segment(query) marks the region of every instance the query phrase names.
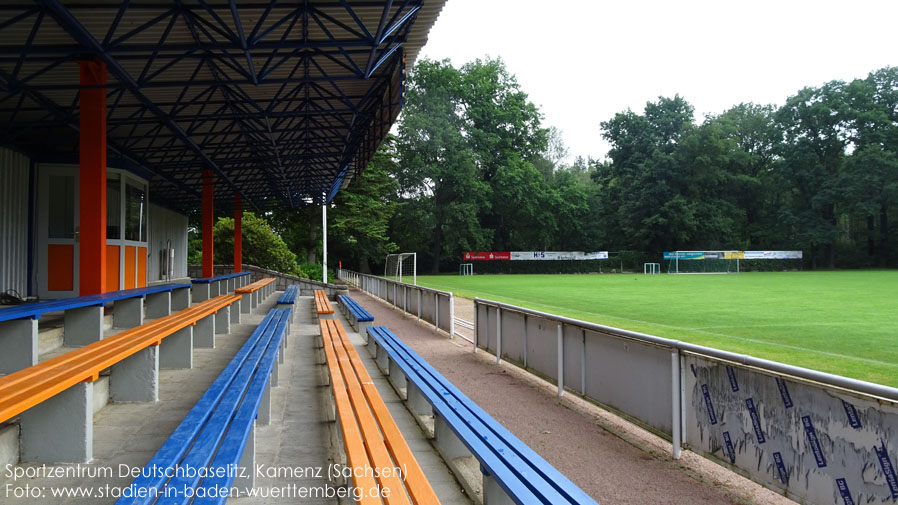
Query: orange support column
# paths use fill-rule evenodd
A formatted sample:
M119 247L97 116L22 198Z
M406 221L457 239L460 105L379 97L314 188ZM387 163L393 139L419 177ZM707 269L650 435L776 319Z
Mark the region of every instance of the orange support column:
M79 232L79 295L99 294L106 291L106 259L107 255L106 240L106 164L107 160L106 141L106 89L107 76L105 63L97 61L80 61L80 131L79 140L80 174L79 207L80 211Z
M212 170L205 170L203 173L203 183L202 198L203 202L202 221L202 273L203 277L212 277L214 273L213 234L214 220L214 178Z
M241 195L235 193L234 208L234 272L242 272L242 200Z

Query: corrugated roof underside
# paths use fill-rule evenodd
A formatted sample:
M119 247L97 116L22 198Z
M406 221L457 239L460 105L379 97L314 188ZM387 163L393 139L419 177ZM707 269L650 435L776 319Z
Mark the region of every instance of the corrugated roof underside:
M399 113L403 69L414 62L445 0L420 0L413 2L237 2L234 11L228 2L131 2L125 10L118 5L81 1L38 7L29 2L0 5L0 123L8 145L32 153L50 150L55 155L73 155L77 150L79 59L94 58L107 62L107 134L111 158L124 158L153 172L154 196L179 209L196 206L203 169L216 170L217 192L226 206L238 191L257 208L317 202L348 171L350 176L364 168Z

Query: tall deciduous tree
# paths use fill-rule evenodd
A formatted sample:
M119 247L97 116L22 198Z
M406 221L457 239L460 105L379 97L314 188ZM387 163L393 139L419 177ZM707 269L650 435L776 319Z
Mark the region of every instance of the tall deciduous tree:
M418 62L409 77L405 109L399 127L398 153L405 173L400 179L402 193L411 204L406 207L428 218L417 223L419 233L427 233L430 238L427 245L433 273L439 272L440 258L450 256L459 257L463 250L485 247L489 243L490 233L481 226L479 214L489 206L488 185L479 177L475 153L463 133L463 119L459 112L463 106L461 99L462 83L461 73L447 61L422 60ZM429 227L429 232L420 225Z
M854 152L846 161L844 184L850 197L848 203L855 213L868 218L868 254L876 258L878 266L888 266L890 258L890 234L889 209L898 203L898 68L888 67L870 73L866 79L855 79L846 88L846 95L851 136Z
M693 121L694 108L679 95L672 98L660 97L658 102L648 102L642 115L629 111L615 115L611 120L602 123L603 137L612 145L609 154L611 162L601 167L594 175L594 179L602 186L605 220L613 230L611 236L617 239L612 247L621 249L660 250L671 247L681 248L693 238L701 216L695 207L696 202L690 200L678 190L689 181L685 174L681 174L674 154L680 141L695 128Z
M244 212L242 219L242 258L244 263L285 273L301 276L305 276L296 261L297 257L287 246L280 236L275 233L268 221L252 212ZM215 264L233 264L234 240L234 218L219 217L214 227L214 248Z
M388 254L396 251L397 246L387 235L389 223L396 209L395 203L399 185L394 175L397 171L395 147L395 137L389 136L376 153L366 169L361 175L351 181L348 187L340 191L333 201L333 209L328 215L328 231L332 241L329 245L331 256L357 266L361 272L370 272L370 261L379 261Z
M847 107L844 82L832 81L818 88L804 88L787 100L777 113L777 121L784 133L784 142L780 144L778 151L783 160L779 168L785 178L791 182L793 193L792 205L785 208L784 217L791 221L799 232L796 237L801 245L810 249L815 262L817 249L822 247L826 265L831 268L836 266L837 202L844 199L842 183L845 151L849 141L849 133L847 127Z

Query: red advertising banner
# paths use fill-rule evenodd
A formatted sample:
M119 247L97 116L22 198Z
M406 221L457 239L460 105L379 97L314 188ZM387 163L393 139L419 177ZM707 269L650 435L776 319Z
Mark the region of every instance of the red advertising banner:
M511 253L508 251L489 251L487 252L465 252L464 256L464 260L468 261L489 260L511 260Z

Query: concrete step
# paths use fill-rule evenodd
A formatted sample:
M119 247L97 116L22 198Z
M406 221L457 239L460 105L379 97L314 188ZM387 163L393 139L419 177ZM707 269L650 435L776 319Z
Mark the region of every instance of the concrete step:
M63 326L62 317L51 319L45 324L39 324L38 333L38 338L39 362L58 355L58 350L62 347L64 342L63 335ZM112 328L113 318L111 314L104 315L104 331L108 330Z

